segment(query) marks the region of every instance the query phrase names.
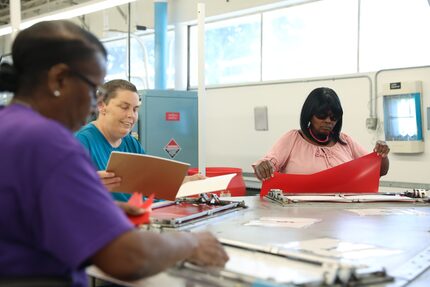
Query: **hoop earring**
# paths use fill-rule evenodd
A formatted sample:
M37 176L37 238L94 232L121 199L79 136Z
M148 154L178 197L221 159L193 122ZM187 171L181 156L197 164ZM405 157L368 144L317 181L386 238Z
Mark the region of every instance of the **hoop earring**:
M60 91L56 90L53 92L54 96L59 97L61 95Z

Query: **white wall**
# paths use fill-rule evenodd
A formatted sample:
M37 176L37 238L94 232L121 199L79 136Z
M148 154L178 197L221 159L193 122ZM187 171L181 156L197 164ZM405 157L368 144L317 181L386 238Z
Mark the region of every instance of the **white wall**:
M350 135L371 152L377 139L383 139L383 125L382 102L381 98L377 98L378 130L367 130L365 120L370 114L370 90L371 84L367 78L351 79L295 83L273 84L257 86L210 89L207 93L207 166L229 166L242 168L244 172L252 172L251 164L266 153L273 143L286 131L299 128L299 118L302 105L306 97L313 88L321 86L331 87L337 92L341 100L344 111L343 131ZM419 80L423 81L423 99L425 150L423 154L404 155L398 154L390 154L391 165L389 174L382 179L386 181L423 183L430 183L430 134L427 129L426 118L426 107L430 105L430 68L417 70L397 72L381 72L377 83L400 81ZM253 111L255 106L268 106L269 131L255 131Z
M365 79L355 79L353 80L325 81L321 82L282 84L216 89L208 91L207 130L208 140L207 138L208 165L231 165L239 167L248 172L252 171L251 164L265 153L278 138L286 131L299 128L299 118L302 105L306 97L312 89L318 86L326 86L331 87L337 91L343 103L345 114L344 122L361 121L363 125L356 124L354 133L367 140L362 144L370 148L371 139L364 126L364 120L367 115L367 108L357 109L357 106L367 107L369 100L369 81ZM254 110L255 106L268 106L269 131L254 131ZM352 134L350 129L345 125L344 131Z

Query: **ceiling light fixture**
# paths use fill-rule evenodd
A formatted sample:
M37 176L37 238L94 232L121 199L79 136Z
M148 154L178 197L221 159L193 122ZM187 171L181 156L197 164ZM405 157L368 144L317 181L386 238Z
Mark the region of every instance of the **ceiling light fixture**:
M42 21L47 21L64 19L68 19L100 11L106 9L118 6L132 2L137 0L94 0L88 2L72 6L68 8L62 9L45 14L35 17L27 19L21 22L20 29L24 29L29 27L32 25ZM11 33L12 29L11 25L6 25L4 26L0 26L0 36L6 35Z

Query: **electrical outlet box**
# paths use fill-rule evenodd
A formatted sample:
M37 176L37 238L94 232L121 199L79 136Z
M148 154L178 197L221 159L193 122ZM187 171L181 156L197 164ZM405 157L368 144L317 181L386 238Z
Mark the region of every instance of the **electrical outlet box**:
M377 118L367 118L366 121L366 125L367 129L376 130L377 126Z
M268 129L268 111L267 106L263 106L261 107L255 107L254 110L255 130L258 131L267 131Z

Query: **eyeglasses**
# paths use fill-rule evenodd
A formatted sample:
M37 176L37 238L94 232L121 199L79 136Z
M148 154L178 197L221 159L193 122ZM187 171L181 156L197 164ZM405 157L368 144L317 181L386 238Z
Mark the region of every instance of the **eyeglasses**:
M331 121L338 121L339 119L340 118L332 114L326 113L322 113L320 114L316 114L314 115L317 119L324 120L328 117L329 117Z
M93 97L96 102L98 98L99 97L103 97L106 95L106 91L100 86L96 84L81 73L74 70L70 70L71 74L75 76L86 83L89 86L93 89Z

